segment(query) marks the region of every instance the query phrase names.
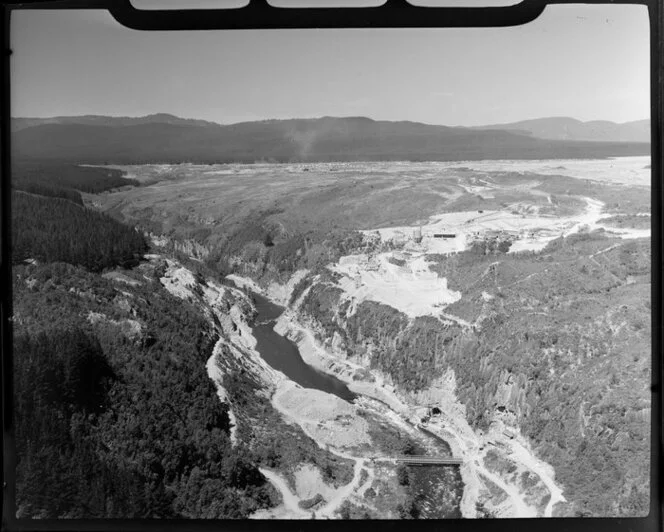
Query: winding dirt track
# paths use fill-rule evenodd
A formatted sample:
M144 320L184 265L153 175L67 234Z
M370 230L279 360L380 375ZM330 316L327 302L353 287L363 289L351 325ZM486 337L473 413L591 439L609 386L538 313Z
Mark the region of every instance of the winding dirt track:
M298 504L301 499L294 494L289 488L287 483L282 476L275 472L264 468L258 468L262 473L282 495L283 504L290 514L291 512L294 518L299 517L306 518L309 514L299 507Z
M462 476L464 483L464 494L461 505L462 515L468 519L476 516L475 503L483 486L482 478L490 480L506 494L509 502L503 503L505 517L532 517L538 514L537 509L528 504L519 486L505 481L496 474L486 468L483 462L482 443L481 438L474 432L458 409L452 407L445 419L444 427L435 427L430 425L428 429L439 428L436 433L449 442L456 457L463 459ZM537 475L551 494L551 499L543 513L551 517L553 506L557 502L563 500L562 492L548 473L548 468L537 459L527 448L510 441L498 434L493 437L511 449L510 460ZM363 459L329 447L329 451L341 457L355 461L353 479L347 485L340 487L326 504L315 513L317 517L332 517L342 503L359 488L360 471L365 464ZM290 315L289 323L302 334L297 343L301 353L305 346L301 344L305 339L312 344L307 346L308 356L304 359L311 364L309 357L320 358L319 363L312 365L321 367L325 372L323 359L331 358L345 366L346 361L341 361L317 342L311 331L298 322L294 315ZM295 412L291 412L280 400L281 395L288 390L278 386L271 402L284 416L298 424L308 436L317 441L316 436L307 429L312 419L304 419ZM284 497L284 505L294 517L312 514L297 507L298 498L289 489L286 482L272 482ZM390 412L384 413L387 421L400 425L407 422L401 417L411 410L403 401L391 393ZM278 330L279 334L286 335L287 331ZM276 473L272 472L270 479L275 478ZM335 376L343 379L341 373Z
M333 497L328 500L322 507L315 511L316 518L334 518L336 512L346 499L352 495L360 486L361 471L365 465L365 459L357 458L335 451L329 451L338 456L351 459L355 461L353 479L347 484L337 489ZM311 515L311 511L300 508L298 504L302 499L292 492L284 478L276 472L263 468L259 468L264 475L282 495L283 505L291 518L309 518Z
M322 517L332 518L334 514L345 500L360 486L360 473L365 464L365 459L357 458L330 449L330 452L339 456L355 460L354 469L354 476L350 483L344 486L340 487L335 495L320 511L318 515Z

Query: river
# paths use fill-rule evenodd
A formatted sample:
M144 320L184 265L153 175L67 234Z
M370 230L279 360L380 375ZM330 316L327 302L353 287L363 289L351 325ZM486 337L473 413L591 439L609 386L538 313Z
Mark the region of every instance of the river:
M331 393L349 402L358 397L342 381L332 376L318 371L304 362L296 345L290 340L274 332L275 321L285 309L259 294L250 293L257 311L252 332L257 341L256 349L260 355L271 367L282 372L292 380L306 388L312 388ZM464 487L458 467L419 466L412 469L411 475L413 484L410 491L421 518L461 518L460 503ZM402 420L410 427L417 430L421 439L428 442L426 453L447 456L451 456L449 444L441 437L406 420Z
M273 368L282 372L292 380L304 387L316 389L334 394L344 400L352 402L358 395L350 391L344 382L331 375L320 372L306 363L302 358L297 347L291 340L280 335L274 331L275 320L284 312L284 308L272 302L262 295L252 292L251 296L258 314L254 321L253 334L257 341L256 349L262 358ZM422 437L432 443L439 454L452 456L449 445L443 438L407 420L403 421L412 428L418 430ZM389 408L387 404L377 399L373 399L378 402Z
M296 345L290 340L278 334L274 330L275 321L285 309L273 303L263 296L252 292L251 296L258 312L253 329L253 334L257 341L256 349L264 360L273 368L283 373L289 378L303 387L316 389L333 394L350 403L357 397L341 380L316 370L304 362Z

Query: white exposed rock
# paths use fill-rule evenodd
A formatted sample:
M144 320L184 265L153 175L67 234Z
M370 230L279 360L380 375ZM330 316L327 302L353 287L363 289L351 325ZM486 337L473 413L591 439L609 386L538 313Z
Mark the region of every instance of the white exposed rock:
M103 277L110 280L127 284L131 286L138 286L142 284L141 282L120 272L113 271L102 274L102 278Z
M296 492L299 497L303 499L309 499L319 494L327 501L335 494L336 490L334 487L326 483L322 478L320 470L312 464L304 464L299 467L295 473L295 478Z
M150 239L152 244L157 247L164 247L168 245L169 240L167 237L150 234Z
M265 293L263 289L255 283L252 279L235 274L231 274L225 277L232 281L240 288L246 288L256 293L261 294Z
M167 259L167 269L163 277L160 278L161 284L173 295L181 299L189 299L194 297L193 291L194 287L199 286L191 271L181 266L173 260Z
M228 395L223 386L223 372L217 362L217 357L219 353L216 344L212 355L208 360L206 366L209 378L214 382L217 392L217 394L221 402L228 404L228 415L230 423L230 438L232 446L237 444L237 420L229 402Z
M295 272L286 284L279 284L274 282L269 285L266 292L267 297L276 304L283 306L287 306L290 300L293 291L296 285L308 274L308 270L303 269Z
M182 300L197 301L213 327L219 327L220 338L215 345L212 356L208 359L207 366L208 375L214 383L220 400L228 405L228 413L231 424L231 441L234 445L237 441L236 428L237 420L230 403L227 392L223 387L224 366L228 363L222 357L223 346L228 347L227 351L242 366L250 368L253 374L263 381L268 390L273 388L275 382L279 382L284 377L266 364L255 350L256 341L248 324L243 311L239 306L242 302L246 307L251 308L251 304L242 291L220 285L207 279L204 283L199 283L192 272L175 261L166 259L167 269L160 281L167 291ZM217 317L219 326L215 322L213 316ZM153 259L159 260L159 255Z
M371 259L365 255L354 255L342 257L338 263L330 267L331 270L342 275L337 284L344 292L345 298L351 300L354 306L363 301L370 300L388 305L412 317L427 315L439 315L444 307L461 299L461 293L448 288L447 279L429 270L428 263L421 254L409 254L404 256L405 264L400 266L390 261L393 256L392 251L377 255Z
M289 380L280 385L273 398L273 403L278 410L295 421L307 431L320 446L326 445L338 449L350 448L371 444L371 439L368 433L368 423L363 417L359 416L357 406L347 402L334 395L316 389L304 388Z

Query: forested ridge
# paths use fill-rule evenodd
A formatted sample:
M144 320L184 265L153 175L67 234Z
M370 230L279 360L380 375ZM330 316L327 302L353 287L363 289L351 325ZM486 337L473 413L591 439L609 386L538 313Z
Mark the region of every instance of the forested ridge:
M310 230L303 233L284 233L282 228L266 219L269 213L262 212L236 227L229 228L228 232L219 243L215 245L205 260L206 264L214 270L225 274L235 273L283 283L287 282L294 272L301 269L325 273L327 264L336 262L341 256L373 249L373 245L365 241L361 233L336 227L326 231L318 229Z
M125 186L136 186L140 183L136 180L123 177L124 173L120 170L97 167L87 167L65 163L41 162L30 160L19 160L12 163L12 187L17 190L21 190L46 196L59 197L73 201L82 205L81 192L94 194Z
M147 250L147 244L143 235L132 228L104 214L86 208L61 198L43 197L18 191L12 193L12 256L15 263L30 258L45 262L61 261L81 265L92 271L98 271L118 265L128 266L136 263Z
M256 467L257 455L241 443L231 446L227 405L220 401L205 368L218 335L194 305L173 298L159 283L159 273L143 261L142 268L125 271L136 280L120 285L99 275L103 271L137 267L148 247L142 233L104 214L83 207L75 189L95 192L128 183L116 173L94 183L99 174L82 172L53 183L21 178L12 194L14 365L17 517L39 518L244 518L258 509L274 505L276 493ZM24 259L36 259L37 264L23 265Z
M155 280L140 286L125 286L120 292L111 281L72 265L57 263L35 266L19 266L14 269L15 365L18 515L26 517L165 517L242 518L259 508L273 505L274 491L256 468L254 454L242 445L230 446L227 407L220 402L205 367L215 341L207 322L190 304L172 298Z
M148 250L144 236L132 228L104 214L85 208L80 192L97 193L123 186L138 185L137 181L124 178L121 170L43 162L19 159L12 165L12 258L15 263L30 259L46 262L60 261L80 265L92 271L98 271L118 265L128 266L134 264Z
M75 161L93 164L135 164L192 162L199 163L323 161L400 161L511 159L588 158L649 154L650 146L644 142L599 142L560 140L547 140L502 130L479 130L456 127L437 126L412 122L377 121L364 117L324 117L312 119L269 120L216 126L176 123L151 123L111 126L69 123L36 125L16 131L13 136L13 148L17 157L31 157L49 161Z
M307 461L319 467L327 481L339 486L352 479L352 464L320 448L298 428L285 423L266 398L259 395L260 385L241 371L226 375L224 384L233 400L237 422L238 443L232 446L227 404L220 401L205 368L218 336L199 308L201 302L177 300L161 286L164 267L139 259L148 248L144 237L126 224L65 199L14 191L13 214L14 246L14 344L16 407L17 515L21 517L56 518L246 518L258 509L274 506L280 497L257 468L259 464L281 471L292 481L295 469ZM181 257L200 281L216 274L203 264ZM23 264L25 258L37 259L37 264ZM119 271L124 282L112 281ZM283 249L278 260L288 260Z

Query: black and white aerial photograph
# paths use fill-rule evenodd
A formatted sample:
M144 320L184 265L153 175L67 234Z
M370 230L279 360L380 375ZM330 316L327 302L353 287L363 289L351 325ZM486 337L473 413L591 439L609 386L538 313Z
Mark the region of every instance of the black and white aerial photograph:
M105 9L72 10L16 9L11 12L11 268L15 519L69 519L373 519L627 518L648 516L651 506L651 384L652 380L650 42L648 7L643 5L548 5L533 22L507 27L141 31L123 26Z

